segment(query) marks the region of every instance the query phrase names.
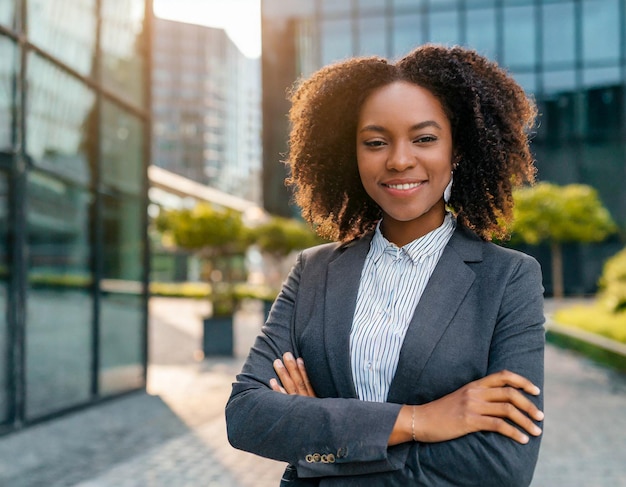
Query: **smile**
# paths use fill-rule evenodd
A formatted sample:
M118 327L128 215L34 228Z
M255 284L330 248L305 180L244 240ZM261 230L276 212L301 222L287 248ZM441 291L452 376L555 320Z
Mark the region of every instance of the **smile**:
M382 185L391 189L400 190L408 190L416 188L423 184L424 183L420 183L417 182L413 183L391 184L384 184Z

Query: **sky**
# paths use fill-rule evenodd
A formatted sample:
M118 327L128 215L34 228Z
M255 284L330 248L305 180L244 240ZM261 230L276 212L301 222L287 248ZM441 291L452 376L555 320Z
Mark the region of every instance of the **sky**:
M260 0L153 0L154 12L157 17L179 21L223 28L238 47L247 57L257 57L261 54Z

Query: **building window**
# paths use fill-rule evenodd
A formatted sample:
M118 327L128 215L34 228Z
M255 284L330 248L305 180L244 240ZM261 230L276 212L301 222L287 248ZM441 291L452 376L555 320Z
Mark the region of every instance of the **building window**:
M494 8L485 9L468 10L466 14L467 23L466 34L467 46L471 47L481 54L492 59L497 59L497 50L496 17Z
M104 278L101 282L100 336L99 393L105 395L135 389L143 384L145 358L142 345L145 341L144 330L144 301L142 295L142 287L144 252L142 228L144 219L145 207L142 200L138 198L107 195L103 195Z
M3 59L0 63L0 151L9 151L12 146L12 114L15 97L14 88L14 78L17 71L16 61L17 63L16 46L11 40L0 36L0 59Z
M80 184L90 184L95 146L97 135L97 124L95 108L95 93L83 83L36 54L30 53L28 59L29 100L27 106L27 127L26 148L28 154L37 166L53 172L65 178L71 179Z
M542 60L545 68L553 68L555 64L563 65L563 67L572 67L575 61L575 50L576 46L575 37L575 10L573 1L568 3L548 4L542 6Z
M533 6L526 6L508 7L504 7L504 24L503 28L504 36L504 61L508 67L514 69L533 68L536 62L535 49L536 34L535 9Z
M353 55L352 32L352 26L350 17L338 19L330 19L322 20L320 30L320 37L322 64L328 64L334 61L340 60Z
M399 57L406 54L424 42L423 16L419 14L405 14L401 15L394 15L393 20L392 32L393 46L392 51L394 57Z
M141 193L143 185L144 163L143 140L143 123L139 119L111 102L105 102L103 106L101 131L101 166L102 182L108 187L122 192L136 195Z
M93 61L95 57L97 15L96 14L96 0L80 0L34 1L27 1L28 11L28 25L37 28L30 28L28 32L31 42L41 46L82 75L89 76L93 75Z
M383 57L388 56L388 48L386 40L386 19L382 16L377 16L373 17L360 17L358 22L359 32L359 55L366 55L364 56L377 55Z
M144 92L144 73L145 61L143 52L147 49L146 32L143 31L145 10L145 0L125 0L126 8L120 8L120 2L110 1L101 2L102 6L102 52L101 61L103 81L105 86L137 105L144 106L145 101Z
M45 174L33 171L28 175L27 194L28 276L26 344L26 417L31 419L88 401L91 394L93 299L91 290L92 276L90 268L90 216L92 197L87 191Z
M433 12L428 16L429 22L429 41L450 46L460 43L459 20L459 14L457 10L451 10L453 11Z
M582 3L583 41L583 57L586 65L601 62L618 62L620 54L620 34L619 30L620 20L620 15L619 0L587 0Z

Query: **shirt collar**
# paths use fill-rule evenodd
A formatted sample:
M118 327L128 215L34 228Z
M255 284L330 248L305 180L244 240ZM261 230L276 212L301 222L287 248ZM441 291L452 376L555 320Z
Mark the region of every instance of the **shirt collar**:
M377 224L370 248L370 258L376 263L386 251L398 258L402 255L407 255L414 264L418 264L425 258L443 249L447 244L456 227L456 221L450 212L446 212L442 225L423 236L407 244L400 248L386 239L380 230L381 220Z

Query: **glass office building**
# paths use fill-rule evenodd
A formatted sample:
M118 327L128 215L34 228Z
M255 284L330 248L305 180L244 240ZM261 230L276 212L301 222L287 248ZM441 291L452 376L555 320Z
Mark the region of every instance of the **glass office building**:
M298 77L307 75L323 65L352 55L380 55L392 59L402 56L418 45L429 42L472 47L507 68L537 103L540 116L532 144L537 161L538 179L559 184L584 183L595 187L620 227L626 229L626 95L626 3L622 0L305 0L294 2L262 0L263 32L263 52L264 202L269 211L281 214L293 213L283 182L285 173L279 160L285 152L288 127L285 115L289 108L284 92ZM591 247L572 246L566 250L566 289L570 292L591 292L594 288L602 261L620 246L617 240L611 244ZM546 248L529 249L542 261L548 290L550 281Z
M146 385L147 276L146 234L147 164L149 153L148 44L150 2L145 0L0 0L0 307L0 433Z

